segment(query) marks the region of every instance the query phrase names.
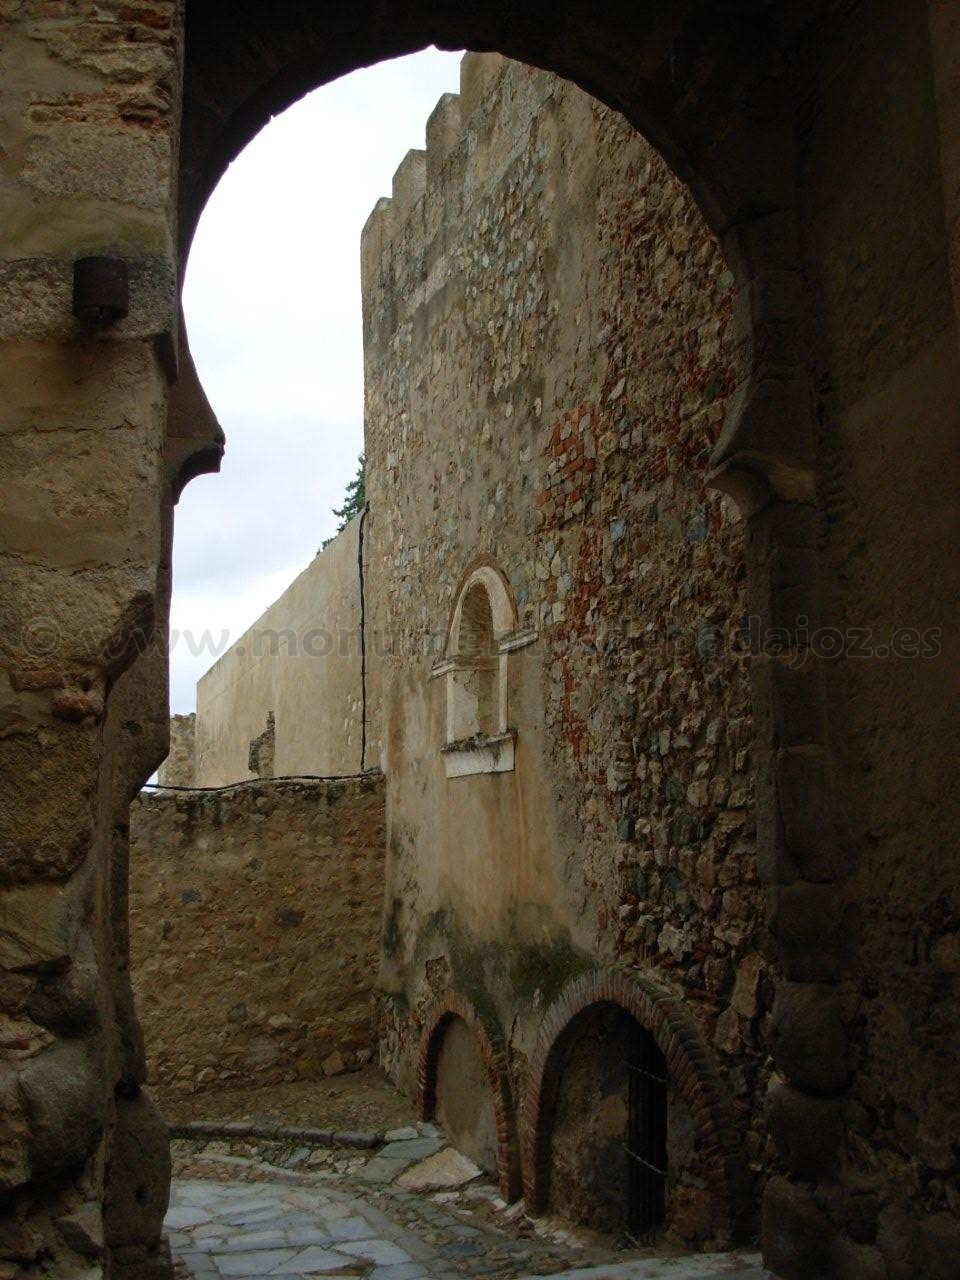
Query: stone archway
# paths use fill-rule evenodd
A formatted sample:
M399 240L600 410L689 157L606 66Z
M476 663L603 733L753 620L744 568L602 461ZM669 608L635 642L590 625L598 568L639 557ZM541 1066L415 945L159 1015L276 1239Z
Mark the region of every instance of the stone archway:
M772 71L780 35L750 2L720 16L701 0L680 7L656 0L639 27L628 7L612 0L599 11L584 0L569 0L560 29L547 6L536 6L519 20L508 0L476 10L451 1L427 8L411 2L398 11L373 3L320 14L304 0L291 0L282 19L252 2L239 7L220 1L187 7L184 104L178 189L181 261L204 203L226 165L267 119L309 89L362 64L433 44L495 51L563 75L619 111L649 139L690 188L735 275L742 377L711 461L709 483L733 497L748 521L747 564L756 632L777 637L772 649L758 648L753 686L758 739L759 868L770 891L770 927L782 954L786 982L778 1001L786 1055L779 1064L800 1089L821 1089L804 1066L832 1045L832 1089L845 1085L845 1038L833 986L837 978L833 844L829 806L823 669L808 641L821 617L816 562L819 531L815 470L815 395L809 368L794 179L794 140L784 85ZM749 93L757 109L743 112L740 95Z
M524 1195L531 1212L540 1213L547 1209L551 1169L551 1142L564 1056L580 1016L595 1006L612 1005L623 1010L653 1037L665 1059L670 1080L685 1104L693 1123L702 1176L708 1181L713 1234L726 1247L747 1238L750 1228L746 1173L730 1096L694 1021L681 999L632 970L615 968L590 971L568 983L545 1012L530 1064L528 1089L524 1111Z
M456 992L448 991L430 1007L423 1022L417 1066L417 1109L420 1120L434 1120L437 1111L439 1059L444 1037L451 1023L458 1020L467 1026L475 1039L485 1066L493 1098L496 1132L498 1178L501 1195L509 1204L521 1195L521 1173L515 1109L503 1036L489 1019L481 1017L469 1002Z
M749 512L751 587L761 627L777 630L781 650L757 661L755 709L761 753L761 863L785 974L774 1022L774 1052L788 1082L777 1125L786 1177L769 1189L768 1261L793 1276L850 1270L864 1248L867 1266L881 1266L879 1245L850 1243L842 1202L831 1220L810 1195L809 1183L839 1178L840 1108L850 1071L845 1013L880 989L869 971L841 1002L837 865L842 864L852 918L861 899L872 959L904 1026L909 1024L918 982L887 956L951 953L953 932L929 910L955 830L947 763L955 690L941 665L849 669L831 685L831 755L827 749L823 664L806 650L819 621L819 575L833 612L856 625L879 608L886 626L950 620L945 604L926 600L922 566L939 565L955 534L956 303L947 262L959 201L944 175L955 171L957 37L941 4L880 0L876 6L652 1L641 9L625 1L467 5L452 0L319 6L309 0L187 0L186 93L180 146L182 8L179 0L147 0L141 5L14 6L5 16L2 192L6 200L2 372L10 406L12 496L1 513L9 546L2 767L17 801L3 807L4 962L27 1009L34 986L82 1016L4 1067L3 1096L10 1099L7 1185L15 1198L42 1184L53 1207L37 1230L53 1242L52 1218L77 1202L71 1169L104 1146L117 1106L144 1078L124 948L126 808L165 750L165 679L161 652L142 643L163 625L169 584L169 504L181 482L216 462L221 444L182 350L177 384L177 186L183 244L218 173L272 111L335 74L430 43L499 51L563 74L618 110L647 135L694 192L737 277L746 376L715 458L714 476ZM131 263L131 314L111 330L92 334L75 325L70 304L73 260L99 251ZM816 431L828 442L827 529L822 539L813 481ZM887 876L905 901L903 926L886 913ZM918 1149L906 1127L895 1156L906 1171ZM916 1257L937 1256L936 1239L916 1226ZM68 1152L42 1135L70 1131L88 1136ZM939 597L955 599L956 566L944 563ZM874 1016L866 1046L874 1054L890 1027ZM916 1066L926 1043L902 1034L898 1043ZM941 1100L930 1114L950 1114L935 1072L923 1084ZM912 790L937 784L940 803L918 804ZM41 1078L51 1071L71 1084L54 1095ZM842 794L834 811L827 796L831 765ZM844 825L842 859L835 853L834 812ZM920 1224L928 1211L914 1196L907 1217ZM817 1148L816 1171L795 1154ZM899 1192L893 1177L882 1193L893 1206ZM31 1076L29 1108L17 1081ZM118 1145L114 1176L127 1177ZM870 805L893 817L876 823Z

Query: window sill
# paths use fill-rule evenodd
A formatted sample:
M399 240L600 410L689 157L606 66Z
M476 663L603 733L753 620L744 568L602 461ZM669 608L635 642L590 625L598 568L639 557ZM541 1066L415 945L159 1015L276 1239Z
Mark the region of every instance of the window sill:
M488 735L479 734L467 739L449 743L441 748L447 779L484 774L511 772L515 766L515 734L509 730L506 734Z

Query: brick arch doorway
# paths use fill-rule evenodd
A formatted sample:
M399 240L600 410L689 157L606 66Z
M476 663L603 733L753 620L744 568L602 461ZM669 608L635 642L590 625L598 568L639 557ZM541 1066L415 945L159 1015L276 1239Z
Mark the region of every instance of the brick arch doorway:
M560 1165L567 1170L567 1183L576 1184L583 1220L650 1240L664 1224L688 1245L728 1247L747 1238L751 1230L748 1188L733 1107L719 1070L684 1002L631 969L593 970L571 981L545 1011L531 1061L524 1111L524 1195L531 1212L542 1213L552 1206L551 1186ZM584 1110L584 1097L572 1097L569 1082L587 1093L598 1122L593 1151L580 1138L581 1126L573 1125L577 1139L556 1157L558 1144L562 1147L563 1103ZM702 1204L692 1208L690 1228L683 1227L669 1202L683 1177L702 1186ZM620 1047L619 1059L612 1062L606 1049ZM616 1122L603 1128L604 1115Z
M487 1084L492 1105L497 1173L501 1194L509 1203L520 1197L522 1184L515 1108L503 1034L491 1018L481 1016L469 1001L454 991L446 991L424 1015L417 1064L417 1109L420 1120L432 1121L437 1118L442 1104L440 1089L441 1061L449 1034L463 1030L474 1046Z

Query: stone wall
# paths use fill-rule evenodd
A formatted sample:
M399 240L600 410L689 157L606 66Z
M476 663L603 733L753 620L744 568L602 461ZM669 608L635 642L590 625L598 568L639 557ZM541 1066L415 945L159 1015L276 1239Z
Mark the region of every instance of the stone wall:
M371 994L376 975L383 888L384 811L382 777L372 773L361 779L310 782L266 781L210 792L141 794L131 808L130 940L132 973L146 1045L149 1076L162 1099L197 1091L320 1078L369 1059L371 1051Z
M168 604L172 481L178 466L165 455L165 430L178 431L169 387L176 368L178 310L174 213L182 72L179 7L174 0L149 0L118 21L119 4L0 3L0 384L0 598L0 1205L0 1274L6 1280L45 1267L62 1275L168 1276L170 1259L160 1240L170 1178L165 1126L142 1089L143 1061L126 966L125 844L127 806L166 754L169 710L163 645ZM73 313L74 263L98 254L120 259L129 269L129 307L125 318L102 324ZM210 419L193 413L189 430L211 450L202 469L213 469L220 448Z
M761 1102L766 1074L763 1034L774 992L754 850L753 772L743 531L731 502L705 489L705 467L738 374L732 332L732 278L688 195L650 148L616 115L554 77L491 56L466 56L460 96L442 99L428 125L426 153L410 153L366 227L363 244L368 492L371 506L371 607L378 642L387 652L381 693L388 803L388 911L384 950L384 1051L392 1074L410 1084L421 1010L448 985L494 1015L507 1040L515 1095L520 1097L542 1010L569 978L591 965L625 961L689 1002L706 1052L722 1063L738 1101L739 1140L757 1176L765 1166ZM452 778L444 770L447 680L430 676L449 643L450 619L467 571L482 562L501 569L515 616L501 661L517 760L513 771ZM671 1226L681 1238L707 1240L712 1234L678 1213Z
M158 771L158 782L161 787L193 787L195 783L195 757L196 713L172 715L170 719L170 752Z
M361 643L362 608L360 565L362 518L358 516L327 546L264 613L199 680L197 687L196 786L221 786L254 776L328 776L354 774L377 760L374 750L363 761L364 707ZM366 728L373 737L376 729L368 723Z

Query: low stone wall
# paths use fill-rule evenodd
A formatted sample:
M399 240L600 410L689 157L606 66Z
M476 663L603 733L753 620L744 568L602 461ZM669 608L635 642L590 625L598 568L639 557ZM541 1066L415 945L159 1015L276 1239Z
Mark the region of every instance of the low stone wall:
M214 791L144 794L131 807L130 942L134 986L147 1048L149 1075L161 1098L226 1087L322 1078L370 1059L370 1001L376 974L383 899L384 793L382 774L372 773L358 778L308 782L261 781Z

